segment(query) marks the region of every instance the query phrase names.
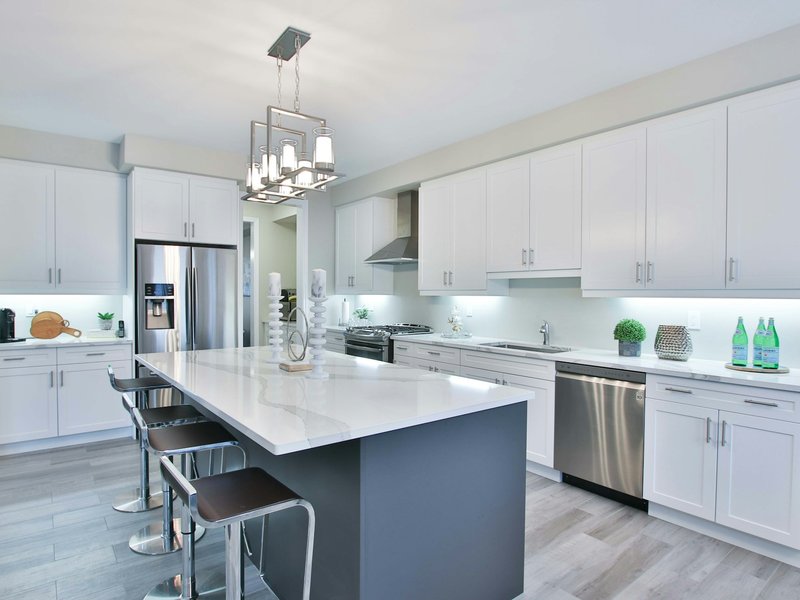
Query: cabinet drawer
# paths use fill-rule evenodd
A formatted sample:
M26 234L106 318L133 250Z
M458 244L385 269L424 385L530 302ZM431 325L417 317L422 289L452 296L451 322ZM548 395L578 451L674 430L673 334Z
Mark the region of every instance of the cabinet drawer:
M425 344L409 344L414 356L420 359L439 362L448 363L456 365L460 365L461 355L461 350L456 348L450 348L442 346ZM399 345L395 343L395 351ZM400 342L401 347L406 345Z
M744 414L775 418L781 420L800 422L800 393L796 393L744 385L698 381L690 379L653 375L647 375L647 397L654 398Z
M100 345L63 348L58 348L58 365L96 362L108 363L114 361L118 361L131 360L131 346L127 344L112 345Z
M555 381L555 365L554 361L512 356L506 356L494 353L474 351L463 351L461 357L461 366L492 370L508 374L529 377L551 381Z
M344 347L345 342L344 333L338 332L333 332L328 330L326 334L326 343L328 344L339 345Z
M25 367L54 366L56 362L56 349L40 349L34 350L26 349L1 351L0 354L0 368L16 368Z
M340 353L345 355L345 347L343 344L328 342L326 342L325 346L325 350Z

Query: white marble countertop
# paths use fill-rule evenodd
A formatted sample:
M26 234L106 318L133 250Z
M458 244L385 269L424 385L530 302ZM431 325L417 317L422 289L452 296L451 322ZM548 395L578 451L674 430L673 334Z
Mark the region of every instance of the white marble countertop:
M51 348L55 348L78 344L83 346L87 346L117 344L133 344L133 340L125 338L88 338L84 336L76 338L67 334L61 334L57 338L51 339L45 339L29 338L22 342L0 343L0 352L5 351L16 351L28 349Z
M162 376L203 406L274 454L283 454L414 426L529 400L534 397L531 391L449 376L331 352L325 353L328 380L311 380L302 373L288 373L265 361L271 352L266 347L139 354L136 359Z
M690 359L685 362L660 359L655 354L644 354L640 357L621 357L613 350L577 349L567 352L552 354L499 348L480 344L503 341L516 342L522 344L536 344L537 342L481 337L459 338L443 338L440 333L407 336L393 336L406 342L425 343L510 356L518 356L543 360L559 361L631 370L649 373L718 382L729 383L796 392L800 392L800 369L792 369L786 374L771 374L751 373L731 370L724 367L724 362L701 359Z

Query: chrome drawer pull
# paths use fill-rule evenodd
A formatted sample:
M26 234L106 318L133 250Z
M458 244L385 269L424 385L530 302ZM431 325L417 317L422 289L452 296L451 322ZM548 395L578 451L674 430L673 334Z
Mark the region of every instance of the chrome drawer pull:
M758 400L745 399L744 402L746 403L763 406L774 407L779 407L778 403L769 402L757 401Z
M25 357L14 357L12 358L5 358L2 360L7 361L20 361L25 360Z
M711 429L712 419L708 416L706 420L707 421L706 426L706 443L710 443L711 441Z
M438 356L440 356L440 352L431 351L427 351L429 355Z
M86 355L87 357L92 356L103 356L107 353L103 352L97 352L93 353L87 353Z
M722 431L721 442L721 446L726 446L725 432L727 423L723 419L722 424Z
M693 391L688 389L677 388L668 386L664 388L667 391L689 394L693 394Z
M408 347L404 346L402 346L396 345L395 348L397 350L408 350Z

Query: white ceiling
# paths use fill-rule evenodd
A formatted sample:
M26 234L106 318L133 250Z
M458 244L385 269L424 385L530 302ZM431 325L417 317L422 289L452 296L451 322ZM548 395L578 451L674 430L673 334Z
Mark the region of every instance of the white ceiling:
M134 133L247 154L250 119L263 117L264 106L276 100L275 60L266 58L266 50L288 24L310 32L313 37L301 54L301 111L326 117L336 130L337 168L354 177L609 88L799 23L800 2L791 0L365 0L0 0L0 124L117 142L124 133ZM293 93L292 61L284 79L284 99Z

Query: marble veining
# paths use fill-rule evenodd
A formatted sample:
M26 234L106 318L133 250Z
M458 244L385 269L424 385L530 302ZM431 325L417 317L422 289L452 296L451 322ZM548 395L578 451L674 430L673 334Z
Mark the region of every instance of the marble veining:
M502 386L329 352L325 356L329 380L311 380L302 373L289 373L266 361L271 352L267 347L139 354L137 360L162 376L220 418L246 434L274 454L282 454L358 438L472 413L532 399L532 391Z
M66 334L62 334L58 337L53 339L45 339L29 338L22 342L4 343L0 343L0 352L5 351L14 351L35 349L56 348L68 347L72 345L84 346L133 344L133 339L105 338L75 338Z

